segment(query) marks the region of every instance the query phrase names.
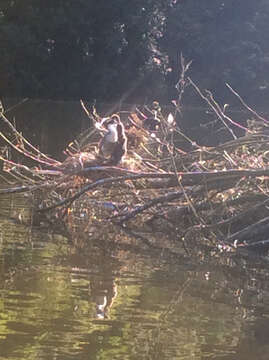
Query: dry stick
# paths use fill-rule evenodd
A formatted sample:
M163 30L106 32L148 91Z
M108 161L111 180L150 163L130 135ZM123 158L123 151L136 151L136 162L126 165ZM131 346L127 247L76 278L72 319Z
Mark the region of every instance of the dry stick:
M58 184L56 183L51 183L47 182L45 183L34 185L24 186L26 185L21 186L17 186L10 188L4 189L0 189L0 194L1 194L20 193L33 191L38 190L45 187L46 188L54 187Z
M45 178L38 173L34 170L29 169L26 165L19 164L14 162L10 160L5 159L5 158L0 155L0 160L1 160L6 163L11 165L22 169L34 176L39 177L39 179L43 180ZM6 172L8 172L7 170ZM32 179L31 180L32 182Z
M56 160L51 158L41 152L23 137L17 130L10 122L5 116L4 113L0 113L0 116L5 122L19 138L25 142L31 149L37 152L38 156L40 156L46 159L52 165L60 164L61 163ZM37 158L36 160L40 162L46 163L48 162L41 161ZM32 156L31 158L33 158ZM27 152L28 154L28 151Z
M236 162L232 159L231 155L228 154L226 150L224 150L224 155L223 155L225 159L229 161L233 166L237 166Z
M179 187L184 195L185 198L193 213L197 219L203 222L203 219L199 218L195 208L190 198L185 190L183 185L182 184L179 176L178 175L177 167L176 166L175 159L173 153L170 152L172 162L176 179ZM173 143L173 138L171 140Z
M205 90L208 96L208 99L210 99L212 106L213 109L214 107L216 111L214 112L218 115L219 113L219 118L225 126L227 129L232 135L234 139L237 139L237 137L234 133L233 131L224 120L225 116L225 115L221 108L214 98L213 97L212 93L208 90Z
M204 228L212 228L231 224L241 219L242 218L252 214L256 212L258 209L263 207L269 203L269 199L268 199L264 201L238 214L230 218L220 222L213 224L209 224L204 226Z
M80 99L80 103L83 109L87 116L91 119L91 116L82 99Z
M245 170L232 169L230 170L213 171L197 172L178 172L177 175L181 178L182 186L187 186L200 185L204 181L212 182L217 181L226 180L230 180L247 176L252 177L269 176L269 169ZM157 172L151 173L143 172L139 172L123 169L116 167L97 166L93 166L74 172L68 175L84 174L82 173L86 172L95 171L99 172L116 171L123 174L129 174L121 177L114 178L102 179L100 180L109 180L114 182L114 179L119 179L119 181L131 180L135 180L145 178L169 179L175 178L175 172Z
M265 122L265 123L269 123L269 121L261 116L255 111L247 105L240 95L239 95L227 82L226 85L235 96L239 99L243 106L255 116L259 119Z
M232 199L228 200L223 203L218 203L213 205L213 210L216 211L220 208L223 208L223 204L227 207L241 205L247 202L252 202L260 200L265 198L265 195L258 194L254 195L243 196L236 199ZM264 202L258 204L256 210L255 206L246 211L234 216L234 217L228 219L215 224L209 224L204 227L212 227L222 225L228 224L232 221L232 222L238 220L241 216L246 216L248 211L252 214L252 211L256 211L260 206L265 206ZM180 205L175 208L169 209L166 213L169 216L171 215L184 216L190 213L190 209L189 209L188 205ZM212 204L209 204L208 201L203 200L196 204L196 209L199 211L204 211L208 210L212 208ZM159 215L164 216L165 212L164 212ZM268 200L263 200L266 201Z
M185 78L186 73L189 69L193 61L189 61L186 65L185 63L185 59L181 52L180 57L181 72L180 72L178 81L175 86L176 89L178 93L178 96L177 101L172 101L172 104L176 106L175 107L174 117L175 119L177 111L182 117L182 113L180 107L182 102L182 98L186 87L188 83ZM176 133L177 132L189 142L193 146L195 145L199 147L197 144L183 133L182 133L180 129L175 129Z
M185 59L181 52L180 57L181 72L180 72L178 81L175 86L176 89L178 93L178 98L176 103L174 102L173 102L176 106L175 114L174 114L175 116L177 111L180 115L182 115L181 111L180 106L182 102L182 99L187 83L185 79L185 75L189 69L192 63L192 60L185 64Z
M223 144L219 145L215 147L202 147L199 149L188 153L187 155L182 157L184 160L187 156L187 160L195 158L195 156L201 156L201 152L205 160L212 158L216 159L215 158L217 155L222 156L222 152L226 149L230 149L236 147L246 145L259 144L268 144L268 140L269 136L265 134L252 134L246 137L243 137L229 141ZM264 138L267 140L260 140Z
M203 94L196 84L189 78L188 79L190 83L194 88L203 100L204 100L208 103L209 107L210 107L225 126L227 129L231 134L234 139L236 139L236 137L233 131L226 123L223 119L222 112L220 109L219 105L215 102L211 93L207 90L207 94L209 94L209 97L203 95Z
M78 141L75 141L76 144L78 148L80 148L81 142L82 140L85 144L85 141L91 137L96 131L96 127L95 126L97 121L96 120L94 116L90 113L85 104L83 100L81 98L80 100L80 104L85 113L89 119L90 120L91 120L94 127L86 136L83 137L79 144ZM84 145L83 143L82 146Z
M177 217L182 216L182 217L188 214L189 215L192 210L189 205L189 204L185 205L174 205L169 208L164 210L159 213L153 215L149 221L151 221L157 218L163 218L166 214L166 219L170 217L171 216L169 215L174 216L176 215ZM209 206L208 203L203 200L203 201L196 204L196 206L195 210L197 211L204 210L208 210ZM195 193L195 191L192 192Z
M255 247L256 248L259 246L266 246L266 248L269 244L269 240L267 239L268 240L263 240L259 241L249 244L244 244L243 247L244 249L247 248Z
M10 146L23 155L31 159L40 163L46 164L47 165L51 165L46 161L44 161L38 158L34 155L25 150L23 150L19 147L15 145L1 132L0 133L0 137L2 137L4 141L8 143ZM55 165L59 165L62 163L58 162L53 164Z
M120 214L113 217L123 217L120 222L121 223L122 223L129 220L139 214L153 206L157 204L162 203L168 201L174 200L178 198L183 195L184 195L188 203L197 219L203 222L203 225L207 226L206 225L202 218L199 217L191 201L189 201L189 198L185 191L184 187L181 185L182 192L174 192L170 193L167 195L161 196L150 201L143 205L137 207L133 210L132 210L125 215L124 216ZM179 181L178 177L176 181Z
M101 166L97 165L99 166L90 166L83 169L77 170L69 173L69 175L83 175L83 174L91 171L104 172L110 172L116 171L121 174L128 174L137 175L142 173L135 171L127 169L111 166Z
M9 176L13 178L13 180L14 178L16 183L23 181L22 180L22 178L18 176L13 172L9 172Z
M201 91L195 83L189 78L188 79L190 83L195 89L202 99L204 99L208 104L214 111L219 118L223 120L222 117L223 117L233 124L234 125L239 128L245 130L243 131L248 131L250 130L245 127L236 122L229 117L223 113L223 111L222 110L220 114L218 114L218 110L213 107L215 106L212 105L207 97L203 95ZM216 103L215 101L214 99L214 103Z
M114 218L120 217L122 218L120 222L121 224L124 222L129 220L137 215L154 206L160 203L165 203L163 202L171 201L177 199L183 195L187 200L189 205L197 219L203 222L204 223L203 219L200 218L197 213L196 210L191 202L191 201L188 200L189 198L183 186L182 187L183 191L180 191L172 192L166 195L163 195L152 200L147 202L146 204L139 206L129 212L125 215L121 215L121 214L114 216Z
M191 186L199 184L204 181L212 182L222 180L229 180L238 178L246 176L258 176L269 175L269 170L230 170L226 171L217 172L192 173L178 173L178 176L181 176L183 186ZM88 191L98 187L104 185L122 182L128 180L136 180L144 178L174 178L176 174L172 173L141 173L137 174L131 174L129 175L110 178L101 179L84 187L81 190L71 197L65 199L51 206L40 209L39 211L43 212L48 211L67 204L69 206L77 199L83 194ZM100 168L96 167L95 170L100 170ZM101 170L107 170L106 168Z
M13 175L15 178L21 182L25 181L29 183L29 182L33 184L36 182L32 179L23 174L22 174L15 168L11 169L10 168L9 174Z
M252 133L252 131L242 125L241 125L233 120L223 112L222 113L224 118L226 119L234 125L243 130L247 133Z
M55 181L56 180L50 181L46 180L41 183L37 183L36 185L30 185L26 186L26 185L19 186L15 186L11 188L6 189L0 189L0 194L13 193L18 193L34 191L44 188L56 188L60 185L61 186L63 182L69 178L70 176L68 175L66 175L59 178ZM10 175L14 176L15 175L11 173Z
M8 180L5 176L1 175L1 172L0 175L0 179L5 180L3 181L10 185L14 185L14 182L10 180Z
M230 180L247 176L251 177L268 176L269 174L269 169L260 169L256 170L233 170L219 171L215 172L213 171L194 173L191 172L187 173L178 173L179 177L180 175L183 186L187 186L198 185L204 181L211 182L217 181ZM164 174L158 174L161 175L166 175ZM165 174L168 175L169 173Z
M100 186L107 184L112 184L116 182L119 182L129 180L134 180L143 178L170 177L175 175L170 173L168 177L167 175L169 174L165 174L147 173L149 174L144 174L128 175L120 177L108 178L98 180L95 182L88 185L81 189L81 190L71 197L65 199L49 207L43 208L38 211L43 212L51 210L57 207L59 207L67 204L69 206L77 199L86 192Z
M218 147L213 148L213 151L224 151L224 149L225 149L242 146L245 145L254 145L258 143L259 145L263 144L267 144L268 146L268 138L269 136L265 134L251 134L250 136L238 138L238 139L227 142L223 144L216 146ZM212 154L211 150L207 152L210 154ZM261 140L261 138L266 138L266 140Z
M122 223L127 221L139 214L152 207L158 204L178 199L180 197L183 195L182 191L175 191L177 192L172 192L153 199L154 200L149 201L145 204L144 205L138 206L133 210L124 215L119 214L119 215L114 217L121 217L120 223L122 224Z
M237 240L241 242L245 239L243 238L248 238L253 237L265 230L267 231L269 227L269 217L266 217L253 224L250 225L226 238L225 241L227 243L232 243Z
M188 62L189 63L185 64L185 59L181 52L180 57L181 70L180 75L178 81L175 87L178 93L178 98L176 103L174 104L176 105L175 116L177 111L182 115L181 113L180 106L182 102L182 98L184 93L187 82L186 83L185 75L189 68L190 68L192 61ZM174 154L170 151L170 154L173 166L176 179L179 187L183 193L186 200L193 213L198 220L203 221L202 219L199 219L198 215L194 206L190 198L185 190L183 185L182 185L180 177L178 175L178 171L176 165ZM171 141L172 146L174 145L173 140L173 134L172 132ZM193 142L188 138L184 135L185 138L190 141L193 146ZM181 131L177 131L180 133L181 135Z
M198 144L186 135L180 130L177 128L176 127L175 132L176 132L188 141L192 146L197 146L195 147L201 148ZM180 152L184 154L185 155L189 153L184 152L181 150ZM177 147L176 150L178 149Z
M8 113L10 111L15 109L16 108L29 100L29 98L24 98L26 99L22 99L21 101L14 105L6 109L3 109L3 105L2 108L4 111L1 111L5 114Z

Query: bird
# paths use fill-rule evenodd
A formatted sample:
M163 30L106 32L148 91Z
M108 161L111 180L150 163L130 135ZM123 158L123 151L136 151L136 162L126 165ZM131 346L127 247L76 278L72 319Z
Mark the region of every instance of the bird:
M151 132L152 131L156 131L160 128L159 127L161 120L157 117L158 111L154 109L152 111L148 111L146 108L148 116L137 108L136 109L136 113L134 114L135 118L135 122L146 130Z
M127 138L125 134L125 128L118 115L114 114L109 118L104 119L104 121L99 124L98 129L106 134L103 137L99 142L98 147L98 153L94 153L86 151L73 154L69 156L58 166L50 170L44 170L47 174L49 171L51 175L56 175L65 174L67 175L82 174L84 170L91 167L106 166L118 166L127 152ZM89 178L89 174L92 177L90 170L83 174Z
M127 138L125 134L125 128L123 124L120 119L119 115L113 114L110 118L105 120L102 124L102 126L105 130L105 136L100 140L98 148L99 155L107 159L106 165L117 166L121 162L127 151Z
M125 128L120 119L118 119L117 128L117 133L118 139L114 148L111 154L109 161L110 165L116 166L120 163L126 154L127 152L127 138L125 132Z
M153 115L148 117L144 120L144 127L146 130L153 131L157 131L159 128L160 122L161 122L159 118L157 116L157 111L155 110L153 110Z
M118 140L118 130L117 132L118 118L115 116L113 116L107 120L102 124L105 134L103 138L100 141L98 145L98 151L100 156L105 158L109 158L111 156L116 145Z

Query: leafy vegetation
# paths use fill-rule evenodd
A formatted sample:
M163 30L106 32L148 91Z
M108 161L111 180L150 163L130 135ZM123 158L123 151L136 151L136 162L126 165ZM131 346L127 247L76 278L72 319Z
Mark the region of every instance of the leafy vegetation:
M147 98L152 100L156 98L165 103L176 95L173 89L176 79L180 52L193 61L192 76L202 87L212 89L218 97L227 94L224 85L227 81L250 101L251 106L255 103L264 104L268 96L268 55L269 51L268 30L269 6L267 0L231 0L217 1L141 0L127 2L123 0L107 1L70 0L66 1L16 0L2 0L0 6L0 79L2 96L21 96L70 99L124 100L139 102Z
M72 98L87 97L106 99L140 87L147 67L150 72L154 67L152 59L156 51L156 38L162 26L162 13L164 6L161 1L155 5L155 1L150 0L127 3L121 0L111 3L104 0L96 2L85 0L67 1L29 1L22 3L18 1L10 1L2 2L1 31L0 44L4 54L1 58L1 83L5 85L1 90L6 95L16 95L36 97Z

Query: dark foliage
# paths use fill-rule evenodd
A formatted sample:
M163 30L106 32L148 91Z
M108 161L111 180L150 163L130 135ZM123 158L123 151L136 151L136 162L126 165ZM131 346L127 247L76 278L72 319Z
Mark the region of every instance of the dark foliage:
M0 73L1 91L7 96L21 96L63 98L77 98L81 97L94 98L105 100L124 95L128 96L134 91L141 88L146 75L162 67L162 59L159 65L154 58L160 55L156 46L156 39L163 26L164 18L165 1L140 0L132 1L117 0L112 2L104 0L93 1L85 0L44 1L40 0L30 0L24 1L2 1L0 8L0 44L2 55L0 61Z
M172 82L176 75L179 61L179 53L182 52L186 58L193 60L191 71L192 78L196 79L203 88L213 90L216 95L223 99L227 91L225 85L226 81L233 86L253 104L261 103L268 97L269 89L269 78L268 74L269 60L268 56L269 52L268 30L269 16L269 3L265 0L221 0L209 1L189 0L187 1L179 1L167 14L166 28L161 43L161 50L169 54L170 66L174 71L171 76Z
M269 21L269 4L267 0L208 0L204 1L194 0L138 0L134 1L116 0L112 1L100 0L46 0L2 0L0 6L0 72L1 94L5 96L22 96L69 99L84 98L102 100L142 101L156 97L163 101L173 97L173 86L177 80L178 63L180 51L188 60L193 60L192 77L204 87L214 90L215 94L224 96L225 81L229 83L252 103L259 101L263 102L268 98L269 81L268 77L269 57L268 25Z

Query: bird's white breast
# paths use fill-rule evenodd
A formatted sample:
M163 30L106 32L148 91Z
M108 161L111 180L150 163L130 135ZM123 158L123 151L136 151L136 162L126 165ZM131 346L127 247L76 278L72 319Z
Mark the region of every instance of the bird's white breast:
M110 131L106 134L105 138L106 136L106 141L113 143L116 143L118 140L117 125L113 124L109 124L111 125L108 125L108 130Z

